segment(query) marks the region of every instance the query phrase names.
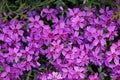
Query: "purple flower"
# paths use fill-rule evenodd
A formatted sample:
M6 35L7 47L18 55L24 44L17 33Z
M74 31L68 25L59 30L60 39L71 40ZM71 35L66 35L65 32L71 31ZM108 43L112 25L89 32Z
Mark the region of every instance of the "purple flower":
M68 29L57 29L56 31L58 35L56 35L55 40L58 39L60 39L67 40L68 36Z
M104 8L106 9L100 9L100 11L98 11L102 14L98 17L100 18L101 25L105 27L109 25L111 22L113 15L113 11L108 9L110 8L108 7Z
M108 63L112 62L112 59L117 66L119 63L119 57L120 53L117 51L116 51L114 46L111 46L110 49L111 50L106 52L107 57L106 61L110 62Z
M98 78L98 73L93 74L95 75L90 75L89 78L89 80L100 80L99 76Z
M15 48L13 49L9 48L9 52L7 57L7 61L8 59L11 63L12 62L15 60L16 64L19 60L19 59L22 55L19 51L19 49Z
M72 67L68 67L70 68L63 68L62 71L63 74L63 78L72 79L73 79L74 71Z
M20 23L12 25L10 25L10 29L11 29L13 34L23 36L23 30L20 30L22 27Z
M56 36L55 36L57 33L57 31L55 30L50 31L52 30L43 30L43 33L42 38L43 36L45 40L46 38L46 43L50 44L50 42L54 39L56 39Z
M37 77L37 80L47 80L48 74L46 73L39 73Z
M29 17L29 19L31 23L29 23L29 27L32 28L32 27L39 28L39 27L44 25L43 21L41 19L40 21L40 16L36 15L34 19L34 17Z
M23 58L26 58L27 56L31 56L35 53L34 52L30 47L25 47L25 50L21 50L20 52L22 53Z
M106 9L100 9L100 11L99 11L102 15L99 16L101 20L102 19L103 21L107 21L111 19L113 14L112 10L109 10L109 7L106 7Z
M120 78L120 64L116 65L112 68L112 73L111 77L115 79L115 80L119 80Z
M100 53L100 48L96 48L94 52L93 50L91 54L90 52L90 61L94 63L96 65L97 65L101 66L103 63L103 56L102 58L103 53L101 51Z
M85 68L76 66L75 65L74 69L76 73L75 74L76 79L82 79L86 77L85 72Z
M79 29L84 27L85 26L84 21L85 21L83 17L78 17L80 16L76 17L73 17L70 19L72 23L72 25L74 29L75 30L79 30Z
M64 45L59 43L61 43L61 40L56 40L58 41L53 41L51 44L54 46L50 48L50 51L47 55L48 60L49 59L53 56L54 59L57 59L59 57L62 50L64 46Z
M60 16L60 19L56 18L54 20L53 28L58 29L64 29L65 25L65 20L63 16Z
M33 72L37 70L37 75L36 80L80 80L84 79L95 80L100 80L97 70L97 68L100 74L100 71L104 77L109 71L110 75L108 76L114 79L120 79L120 67L119 63L120 57L120 51L119 28L120 24L118 19L113 19L113 17L117 10L110 10L107 6L105 9L101 8L98 13L98 9L85 7L82 9L78 8L74 8L72 9L68 8L67 11L63 8L59 7L61 8L51 8L35 9L32 13L28 12L28 19L21 19L23 20L17 19L8 20L5 22L1 21L3 17L0 16L0 80L20 80L26 78L26 76L27 72L32 71L32 73L30 74L34 74ZM90 66L92 70L86 69ZM86 3L86 0L83 0L84 4ZM27 76L31 77L33 76L29 76L29 72ZM92 65L96 66L95 69ZM100 69L98 68L101 67Z
M13 47L20 48L21 45L19 41L21 40L19 36L18 38L18 35L13 35L15 36L10 36L11 40L12 41L8 43L9 45Z
M108 33L106 35L110 40L114 40L114 37L118 35L116 29L115 30L116 26L110 26L106 29L108 29Z
M52 72L50 75L49 73L47 79L52 80L59 80L63 79L61 74L57 72Z
M89 64L89 58L87 52L81 51L79 56L76 60L76 61L80 66L84 66Z
M94 33L94 38L95 38L93 42L93 43L95 46L99 44L102 46L106 45L106 39L105 41L106 36L104 35L102 30L98 30L96 33L95 35Z
M85 32L85 36L89 41L93 41L94 35L95 33L96 35L96 29L94 27L90 26L88 27L87 28Z
M12 71L18 75L19 77L19 75L23 75L23 71L26 69L24 68L25 66L23 62L20 63L15 64L14 63L12 68L14 69Z
M7 28L3 28L2 33L0 33L0 40L7 42L11 42L11 38L10 37L12 36L12 32L9 32L11 31Z
M10 77L11 71L11 67L10 66L6 66L5 69L5 71L0 74L2 75L0 75L2 79L3 80L10 80L11 75Z
M48 21L52 19L56 18L57 11L56 10L51 8L52 9L44 8L41 13L42 18L43 17L47 17L46 18Z
M67 48L63 49L62 54L66 57L64 58L70 59L74 59L74 57L78 54L76 54L78 50L78 48L74 47L73 46L73 50L71 46L70 46Z
M80 12L80 9L78 8L70 9L69 7L68 12L69 10L68 15L68 16L77 17Z
M73 44L78 44L76 43L80 44L81 41L80 40L79 32L77 31L76 31L72 34L74 35L70 37L72 38L70 39L72 43L73 41Z
M29 42L28 46L34 47L38 47L38 42L40 39L40 37L38 35L30 34L31 35L27 37L27 41Z
M115 1L119 4L120 4L120 1L118 0Z
M27 60L24 62L25 68L28 72L29 71L33 68L31 67L36 67L36 66L33 61L33 57L31 56L27 56ZM36 64L39 65L41 64Z
M35 11L29 11L27 12L28 16L34 16L38 13Z

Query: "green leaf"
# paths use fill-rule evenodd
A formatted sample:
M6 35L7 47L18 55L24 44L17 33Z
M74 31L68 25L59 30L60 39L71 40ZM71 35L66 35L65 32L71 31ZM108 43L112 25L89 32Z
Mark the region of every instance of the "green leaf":
M15 11L18 12L25 7L26 4L24 3L20 5L20 7Z
M74 4L76 4L76 0L67 0L73 3Z
M33 71L29 71L27 76L26 80L30 80L30 76L32 72Z
M91 67L92 66L88 66L88 71L90 71L93 75L94 72Z
M4 70L4 69L1 65L0 67L0 71Z
M102 72L102 67L99 67L98 70L100 72Z
M101 79L102 80L104 80L104 77L102 72L100 73L99 74L99 75Z

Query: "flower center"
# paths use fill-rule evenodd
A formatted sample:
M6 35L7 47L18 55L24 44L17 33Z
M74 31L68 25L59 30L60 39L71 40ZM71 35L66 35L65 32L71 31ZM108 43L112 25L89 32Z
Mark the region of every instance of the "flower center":
M16 29L14 29L14 33L17 33L19 31Z
M35 21L34 24L37 25L39 24L38 21Z

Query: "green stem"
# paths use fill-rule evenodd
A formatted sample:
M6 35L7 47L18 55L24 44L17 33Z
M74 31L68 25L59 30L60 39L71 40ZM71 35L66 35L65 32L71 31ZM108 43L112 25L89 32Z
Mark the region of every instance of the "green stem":
M27 76L26 80L30 80L30 76L32 72L33 71L29 71Z

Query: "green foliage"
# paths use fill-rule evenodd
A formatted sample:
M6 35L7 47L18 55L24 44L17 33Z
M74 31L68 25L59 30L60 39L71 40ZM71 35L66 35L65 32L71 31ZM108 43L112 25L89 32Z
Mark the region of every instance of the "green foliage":
M0 67L0 71L3 71L4 69L1 65Z
M113 19L120 19L120 5L117 5L117 8L118 10L113 17Z
M14 17L15 18L24 19L22 18L27 18L26 14L25 14L29 9L32 10L36 9L38 7L44 7L50 4L56 0L42 0L44 1L40 0L0 0L0 13L2 13L4 15L3 20L6 21L8 19L10 19Z
M98 9L102 7L109 6L112 8L112 7L115 2L115 0L105 0L105 2L101 2L101 0L86 0L86 2L84 5L83 2L85 0L0 0L0 13L2 13L4 15L3 20L5 21L9 19L14 18L22 19L25 18L23 19L27 18L27 15L25 13L29 10L33 10L39 7L42 8L47 6L52 7L54 7L63 6L64 8L65 9L69 7L70 8L72 8L76 6L79 7L85 7L83 6L92 7L90 6L94 7L93 6L97 8ZM120 14L119 13L115 13L117 14L115 17L115 18L119 16L120 16Z

